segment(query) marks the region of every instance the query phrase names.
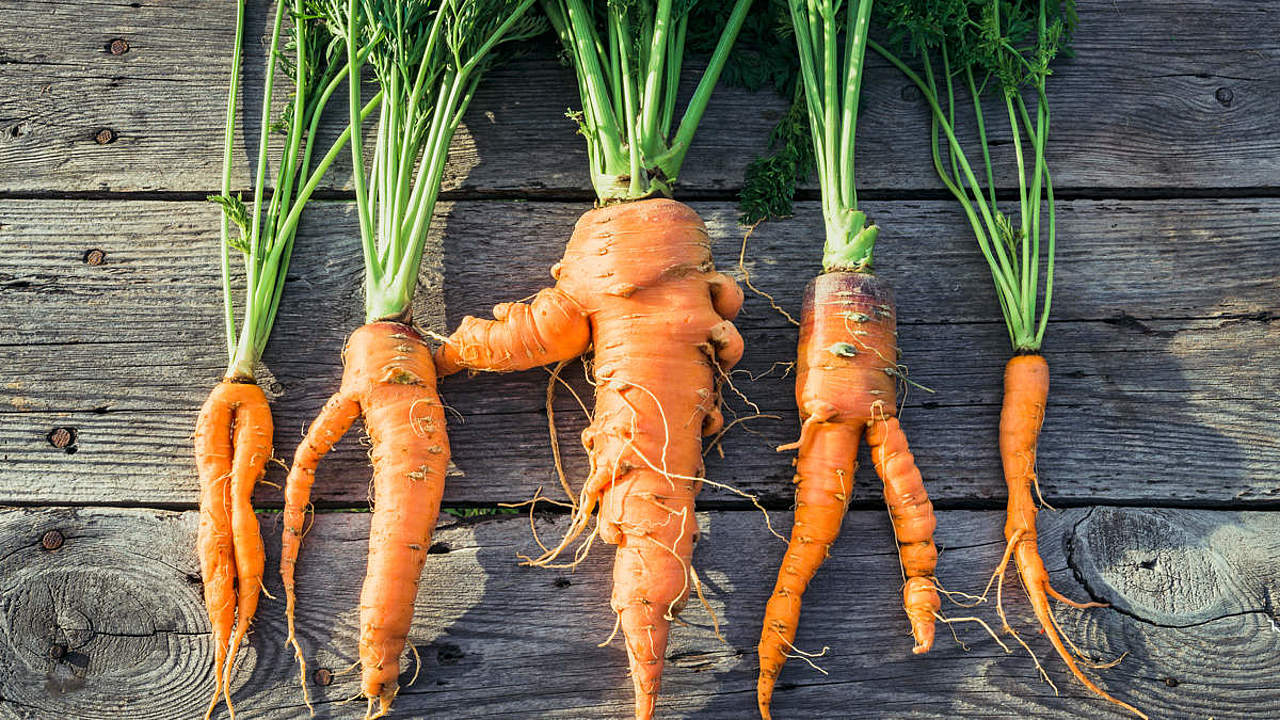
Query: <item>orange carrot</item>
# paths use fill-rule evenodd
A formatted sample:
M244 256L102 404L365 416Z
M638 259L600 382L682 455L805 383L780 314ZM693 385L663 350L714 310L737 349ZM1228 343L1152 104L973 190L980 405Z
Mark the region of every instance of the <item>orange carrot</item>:
M1051 586L1046 568L1038 550L1036 524L1038 509L1031 492L1038 483L1035 470L1038 439L1044 417L1049 387L1048 363L1041 354L1022 354L1014 356L1007 364L1004 379L1004 396L1000 420L999 443L1008 495L1007 515L1004 533L1007 543L1006 550L995 574L998 582L1002 582L1009 560L1013 558L1036 617L1045 635L1074 676L1091 691L1141 717L1147 716L1133 706L1110 695L1100 688L1083 673L1061 638L1048 601L1050 596L1075 608L1106 607L1098 602L1079 603L1064 596ZM1006 622L1004 630L1016 635Z
M304 530L303 526L317 464L358 417L362 416L372 444L374 502L369 541L368 564L360 602L360 654L363 694L369 699L372 718L385 716L398 689L399 660L410 628L419 579L438 515L450 453L430 350L417 331L407 324L386 321L367 324L353 333L344 352L345 366L341 388L327 403L299 446L286 482L283 541L280 569L286 594L289 641L294 647L305 679L305 662L295 634L295 566ZM375 699L380 707L375 715L371 709Z
M732 323L743 297L734 280L714 270L706 228L693 210L675 200L651 199L596 208L580 218L562 260L551 271L558 283L528 303L496 306L493 321L468 317L437 352L437 366L442 376L461 369L511 371L572 359L594 345L595 413L582 438L592 463L570 529L561 544L536 563L547 564L585 530L594 509L599 508L598 532L604 541L617 546L611 604L625 638L636 699L635 718L651 718L659 688L671 621L682 609L692 587L691 556L697 529L693 506L702 475L701 437L722 427L716 376L741 359L743 342Z
M800 441L779 449L798 448L795 477L796 489L795 519L789 545L766 609L759 647L760 669L757 691L759 711L767 720L775 682L794 642L803 594L836 539L851 496L859 441L865 432L895 530L905 581L903 599L915 640L914 653L926 653L933 643L935 614L941 606L932 577L937 555L932 539L936 519L896 414L897 345L893 301L888 285L869 273L834 271L817 276L806 288L797 358L796 399L803 421Z
M198 415L195 438L195 457L200 485L200 518L197 539L206 606L215 642L215 690L205 717L210 717L221 694L226 696L230 709L230 677L237 651L256 612L265 563L263 544L252 504L253 487L263 477L267 461L271 458L273 429L271 413L261 389L251 381L231 377L214 388Z

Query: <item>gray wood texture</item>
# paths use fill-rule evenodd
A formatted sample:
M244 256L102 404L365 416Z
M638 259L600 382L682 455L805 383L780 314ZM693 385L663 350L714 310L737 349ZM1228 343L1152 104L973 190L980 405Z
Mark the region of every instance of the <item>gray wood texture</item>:
M1280 6L1253 0L1081 0L1076 56L1055 65L1050 160L1061 201L1057 283L1046 347L1053 384L1039 467L1045 499L1065 510L1040 515L1041 546L1055 585L1071 597L1111 603L1090 612L1055 606L1064 630L1091 658L1124 661L1091 677L1161 720L1279 717L1280 472ZM106 720L199 717L212 684L212 654L194 550L196 479L190 456L194 414L223 367L215 208L200 200L218 186L233 10L222 0L13 0L0 14L0 720ZM950 590L978 592L1001 554L1004 493L996 447L1001 368L1009 350L986 270L955 204L946 200L928 162L925 105L903 77L872 57L859 126L859 187L882 231L876 270L896 286L903 360L916 383L904 400L903 421L939 512L940 580ZM412 636L423 663L414 683L409 653L394 717L581 719L630 717L631 693L621 646L596 647L609 633L610 550L599 546L576 572L520 568L515 556L533 550L529 516L501 514L472 521L443 516L421 586ZM1027 603L1010 578L1005 606L1058 689L1044 682L1025 650L1006 654L973 624L955 625L963 647L944 628L929 656L911 656L890 529L873 473L863 468L841 539L809 591L797 646L816 653L825 676L792 659L775 695L776 718L1125 718L1072 681L1036 632ZM416 320L434 332L543 287L575 218L589 206L583 147L563 113L578 104L569 72L544 42L486 79L456 139L420 280ZM702 539L694 558L724 632L716 639L706 609L691 602L669 654L660 717L723 720L753 717L759 618L784 548L742 498L708 487L699 499ZM342 339L362 321L358 251L345 153L305 218L263 382L274 399L276 456L288 460L306 424L338 382ZM680 189L709 224L720 268L752 281L794 312L824 236L812 182L791 220L762 224L750 238L742 268L734 199L744 168L786 106L771 93L719 88L689 156ZM366 552L369 466L355 430L321 466L315 494L322 511L302 548L300 630L312 669L335 672L331 686L307 677L320 718L361 717L357 673L340 674L356 657L356 605ZM454 460L444 505L492 510L543 489L558 497L543 403L546 371L445 379ZM748 349L726 402L741 421L707 455L707 477L758 494L784 534L790 525L790 457L772 450L798 432L785 360L794 354L795 328L751 292L739 321ZM247 718L305 718L293 655L284 647L283 600L264 599L235 684L236 708ZM583 478L582 412L563 389L554 405L569 478ZM278 598L279 489L263 484L255 497L267 543L267 589ZM249 188L257 119L238 128L234 185ZM248 47L244 107L257 118L265 40ZM564 514L534 516L543 539L564 531ZM944 611L997 622L993 603ZM266 2L252 2L250 27L266 26ZM588 390L576 363L563 376L581 394ZM321 133L331 139L343 124L338 106Z
M1078 201L1063 203L1054 321L1046 336L1054 382L1041 462L1043 490L1050 502L1195 503L1275 502L1280 496L1280 442L1271 419L1280 414L1276 367L1280 362L1279 203L1271 199L1196 202ZM129 504L192 507L196 496L195 468L187 461L194 416L223 364L214 207L204 203L97 201L0 202L8 221L0 233L16 250L0 257L7 366L0 373L0 456L13 463L8 500L32 503ZM877 271L896 285L904 360L914 380L936 392L908 391L904 419L934 497L945 504L996 503L1004 496L995 442L1002 364L1009 347L981 260L951 202L869 202L884 231ZM345 203L321 203L312 209L297 247L284 307L265 361L274 376L277 455L288 461L306 424L338 383L342 341L361 321L359 253L353 214ZM434 245L422 270L418 320L438 332L468 313L488 313L493 302L529 296L542 286L583 203L446 202L437 214ZM457 471L447 487L447 504L527 499L539 485L557 487L543 408L547 372L445 380ZM795 330L760 297L750 293L740 323L749 347L734 385L768 417L742 422L724 437L725 463L715 454L707 460L711 474L780 506L790 504L790 458L772 450L796 434L792 377L773 364L794 355ZM812 273L823 228L816 203L804 203L794 220L764 224L748 240L748 269L758 286L795 313L800 289ZM329 504L364 505L367 495L366 453L354 432L322 466L316 497ZM720 266L735 271L743 233L730 203L694 203L711 227ZM585 455L576 439L585 421L570 395L562 391L557 414L569 472L584 477ZM46 440L58 426L77 430L77 451L69 455ZM564 373L584 397L590 394L578 364ZM263 506L279 505L279 491L263 486L258 499ZM878 499L874 481L859 485L858 500ZM732 495L708 491L708 501L741 505ZM82 260L92 248L106 253L100 266ZM731 395L729 405L742 416L755 412ZM486 439L506 435L498 447Z
M0 191L36 193L52 191L205 191L219 186L224 105L235 13L223 0L190 0L177 4L118 0L90 3L19 0L6 4L5 29L0 42L0 148ZM1049 157L1058 189L1149 189L1280 188L1280 134L1274 110L1280 103L1280 7L1254 0L1084 0L1075 57L1057 64L1053 80L1054 128ZM542 46L527 60L495 70L482 87L456 141L447 188L472 192L553 195L589 194L582 143L563 113L579 104L571 74ZM859 129L859 184L864 191L941 188L929 163L925 104L901 75L876 56L868 71ZM725 191L740 186L743 169L786 106L771 93L721 89L714 98L685 166L684 185L690 192ZM257 151L257 89L244 96L254 122L240 132L236 184L248 187L250 162L243 146ZM114 56L108 48L113 39L125 39L129 51ZM254 27L267 27L262 4L255 4ZM251 89L262 72L257 62L245 73ZM265 40L248 48L250 61L265 54ZM94 139L104 128L115 134L107 145ZM345 185L349 171L330 176ZM336 124L343 124L341 103L337 103Z
M0 513L0 622L0 713L16 718L173 718L198 716L212 684L212 660L194 553L195 514L141 509L14 509ZM1041 545L1054 582L1067 595L1111 602L1110 609L1056 611L1064 630L1089 656L1106 661L1128 653L1117 667L1092 674L1106 687L1148 710L1152 718L1252 719L1280 715L1280 690L1272 680L1280 640L1274 607L1280 528L1275 513L1099 508L1044 513ZM601 546L574 572L517 567L517 555L535 550L527 516L442 522L423 576L411 637L424 663L414 684L412 654L406 651L396 717L528 717L593 719L630 716L631 691L621 647L598 648L614 624L607 604L611 557ZM935 650L913 657L897 591L901 582L885 514L855 510L807 597L797 647L828 653L816 660L826 676L793 659L784 670L774 707L778 718L1125 718L1073 682L1034 631L1028 606L1010 577L1005 603L1012 624L1023 630L1060 694L1041 679L1025 650L1007 655L972 622L954 625L962 646L942 627ZM704 534L694 557L725 639L716 639L707 610L693 602L674 631L660 708L663 717L738 720L754 714L755 656L759 618L784 546L767 533L758 513L712 512L699 515ZM311 670L341 671L355 660L356 612L367 530L367 514L319 514L299 561L299 628ZM270 720L305 717L292 652L285 649L282 600L264 599L233 690L239 715ZM999 512L948 511L939 517L940 579L949 589L979 592L1002 550ZM319 684L308 678L319 718L359 717L362 703L341 704L358 690L358 674L338 674L328 687ZM269 557L268 591L282 598L274 568L280 532L274 515L262 516ZM567 526L564 515L536 519L541 537L553 537ZM997 623L992 602L970 609L947 607L950 617L975 615ZM62 547L46 551L40 539L51 530L62 533ZM786 513L774 517L786 532Z

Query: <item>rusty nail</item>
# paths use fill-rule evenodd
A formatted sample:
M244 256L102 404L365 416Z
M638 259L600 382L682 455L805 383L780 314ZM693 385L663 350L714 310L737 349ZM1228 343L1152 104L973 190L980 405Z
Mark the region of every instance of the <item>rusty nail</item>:
M332 684L333 680L333 674L328 668L321 668L316 671L314 676L316 684L323 686L328 686Z
M47 550L55 550L61 547L64 542L64 537L62 533L55 529L47 532L42 536L41 543L42 547Z
M67 650L66 646L62 644L54 644L49 647L48 653L50 658L55 660L63 658L66 654Z
M54 448L65 449L75 444L77 434L73 428L60 427L52 430L47 437L48 441Z
M108 49L111 54L117 56L125 54L129 51L129 45L127 41L121 38L117 38L110 41Z
M1229 88L1223 87L1217 89L1215 93L1215 97L1218 102L1224 106L1230 106L1234 97L1233 91Z
M98 144L103 145L109 144L113 142L117 139L117 134L114 130L107 128L103 128L96 133L95 140Z
M87 251L84 256L83 261L87 264L94 266L101 265L105 259L105 253L103 250L94 248Z

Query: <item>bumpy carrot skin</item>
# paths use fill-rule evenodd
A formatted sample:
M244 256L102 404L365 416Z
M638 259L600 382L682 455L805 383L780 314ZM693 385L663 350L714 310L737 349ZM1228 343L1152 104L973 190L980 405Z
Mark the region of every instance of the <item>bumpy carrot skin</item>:
M201 566L205 600L215 644L215 690L205 717L210 717L221 694L226 697L230 708L230 680L238 647L246 635L257 608L266 559L258 523L252 507L252 493L272 455L273 424L268 403L261 389L250 380L237 378L224 381L214 388L198 415L195 438L195 457L200 485L200 518L197 537L197 548Z
M1144 719L1146 715L1133 706L1106 693L1084 674L1058 632L1048 600L1049 595L1076 608L1102 607L1102 603L1079 603L1068 599L1051 586L1048 573L1038 550L1036 524L1038 509L1032 494L1037 481L1035 469L1038 441L1043 422L1049 389L1048 362L1039 354L1016 355L1007 363L1004 378L1004 396L1000 420L999 443L1008 494L1007 514L1004 532L1008 545L997 575L1002 577L1009 558L1013 558L1034 612L1043 632L1074 676L1094 693Z
M800 442L783 448L797 447L795 518L788 548L767 606L759 646L758 709L767 720L775 683L794 642L803 594L837 538L852 492L858 446L865 432L892 518L906 581L903 591L904 606L911 623L916 653L927 652L933 642L935 614L941 606L933 576L937 555L932 536L937 522L896 414L897 343L893 297L888 285L869 273L836 271L817 276L806 289L797 359L796 400L803 421Z
M362 690L370 703L369 718L385 716L398 689L399 661L410 629L419 580L438 515L450 453L442 405L436 389L436 376L430 350L418 332L405 323L383 321L368 324L353 332L344 351L345 368L341 387L313 422L297 451L286 484L281 569L286 595L289 638L301 660L302 654L294 634L295 586L294 570L304 530L305 515L317 464L358 417L362 415L372 446L374 501L369 542L369 557L360 603L360 657L362 668Z
M461 369L511 371L572 359L594 346L595 413L582 438L592 463L569 539L584 529L593 511L598 507L600 538L616 546L612 603L625 638L636 699L635 718L652 718L672 619L684 605L691 587L690 560L697 531L693 505L702 472L701 437L722 427L715 365L726 371L741 358L744 343L731 322L742 304L742 293L732 279L714 270L706 228L692 209L672 200L652 199L597 208L579 220L563 258L551 271L557 285L540 293L531 303L498 305L493 321L467 317L437 353L437 367L442 375Z

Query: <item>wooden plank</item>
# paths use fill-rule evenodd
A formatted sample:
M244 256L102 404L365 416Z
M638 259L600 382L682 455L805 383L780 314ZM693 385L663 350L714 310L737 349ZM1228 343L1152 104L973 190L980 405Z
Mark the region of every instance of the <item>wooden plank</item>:
M1062 254L1048 354L1055 376L1040 467L1044 492L1051 502L1255 503L1276 501L1280 445L1273 427L1280 408L1275 375L1264 370L1280 363L1276 310L1280 278L1272 263L1280 202L1251 200L1206 202L1200 214L1176 202L1074 202L1064 204ZM221 321L212 207L196 203L5 202L5 239L18 251L0 255L0 341L8 361L0 375L0 458L7 462L0 499L7 502L193 506L197 486L188 453L195 413L220 369ZM909 391L904 417L934 498L941 502L998 503L1004 497L994 439L1005 339L980 262L947 203L875 203L886 237L878 267L898 286L902 345L912 378L937 392ZM299 241L288 298L266 360L274 375L277 454L286 459L340 375L339 350L346 333L360 322L360 273L353 221L344 205L320 204ZM437 331L499 299L527 296L541 286L565 231L580 209L576 204L470 202L443 205L435 229L448 239L429 250L418 298L418 318ZM446 401L460 413L450 418L456 468L446 494L447 503L488 503L528 498L539 485L557 488L543 411L544 371L448 380L441 385ZM772 364L794 354L795 331L753 295L740 321L749 350L734 384L770 418L747 421L724 438L725 461L711 454L709 476L759 494L777 507L790 504L790 466L773 448L796 434L791 380ZM758 282L794 310L821 223L816 208L807 203L795 221L763 225L751 239L751 267ZM316 494L323 503L363 506L367 495L367 458L354 432L326 462ZM561 392L558 413L568 472L582 478L586 462L576 438L584 420L570 396ZM711 225L722 267L735 266L738 229L725 203L698 203ZM48 433L63 426L77 431L74 455L51 446ZM877 484L869 478L857 487L857 502L878 502ZM709 490L703 501L732 505L736 498ZM262 489L261 506L279 505L278 491ZM565 375L585 394L581 370L573 365ZM101 266L82 261L92 248L106 251Z
M107 716L186 717L200 714L212 683L211 652L194 553L195 514L160 510L16 509L0 513L0 716L20 718ZM1272 676L1280 648L1270 597L1280 565L1280 518L1276 514L1100 508L1044 514L1041 544L1055 585L1070 596L1108 601L1111 608L1080 611L1055 607L1064 631L1091 657L1107 660L1128 653L1116 668L1090 672L1104 687L1158 717L1258 718L1280 714L1280 695ZM621 644L597 648L614 624L608 605L610 552L598 547L575 572L519 568L515 556L533 549L527 518L507 516L465 523L445 518L423 576L411 638L424 663L415 683L408 651L395 716L595 718L629 716L630 691ZM797 646L830 650L817 661L830 675L820 675L794 660L786 668L774 703L778 717L833 718L878 715L918 719L964 717L1125 718L1071 680L1033 627L1028 607L1011 580L1005 609L1046 667L1060 694L1043 682L1023 650L1007 655L973 625L955 626L968 652L942 631L931 654L913 657L897 593L900 581L884 513L856 511L807 595ZM736 720L753 714L759 617L784 547L769 537L755 512L701 513L703 536L694 559L725 637L715 638L707 610L692 602L673 634L661 703L662 717ZM307 539L299 567L299 631L312 670L340 671L355 659L357 594L364 569L367 514L321 514ZM282 601L264 598L235 681L234 698L240 714L266 720L298 717L303 712L294 657L284 644ZM941 514L938 537L945 548L938 576L951 589L977 591L1002 552L1000 513L956 511ZM320 718L348 717L359 709L338 704L358 691L358 674L337 674L327 688L308 679ZM271 568L279 554L276 517L262 516ZM544 538L565 530L564 515L537 520ZM951 617L976 613L995 624L995 609L989 603L972 610L948 607ZM46 551L40 540L51 531L61 532L62 546ZM267 573L267 590L282 597L276 574Z
M19 0L7 9L0 51L0 105L0 192L179 190L204 192L219 187L223 109L233 31L233 15L220 0L189 0L180 4ZM1075 58L1059 61L1051 86L1055 122L1049 157L1058 189L1280 188L1280 136L1272 110L1280 99L1280 14L1268 4L1239 0L1087 0L1080 3ZM539 49L523 60L494 71L480 89L456 141L446 188L471 192L588 194L584 147L563 113L579 104L571 76L548 49ZM925 104L902 75L874 56L870 59L859 127L859 183L865 191L940 189L929 162ZM761 151L785 104L770 91L755 94L723 87L714 98L681 176L686 190L727 194L740 186L744 164ZM244 98L252 118L257 117L265 40L249 44ZM251 165L244 150L256 147L256 119L239 131L235 183L247 187ZM254 2L250 28L267 28L266 3ZM334 186L344 187L350 172L345 158L333 178ZM325 135L332 138L345 113L336 107ZM129 51L114 56L108 48L113 39L125 39ZM104 128L113 132L107 145L94 140ZM997 162L1004 161L1007 148L996 143ZM997 128L1002 113L992 113L990 122Z

